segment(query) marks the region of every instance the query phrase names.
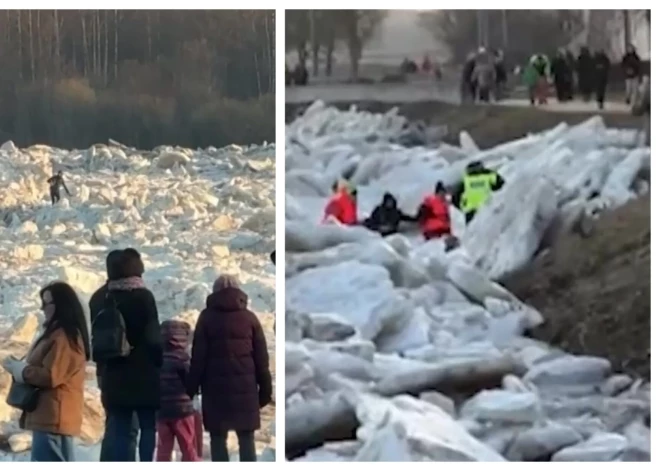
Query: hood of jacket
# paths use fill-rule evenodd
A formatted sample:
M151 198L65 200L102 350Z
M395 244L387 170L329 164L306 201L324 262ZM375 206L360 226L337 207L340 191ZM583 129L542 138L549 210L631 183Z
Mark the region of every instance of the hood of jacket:
M226 312L230 312L241 311L247 309L248 301L248 295L239 288L227 287L211 294L207 298L206 304L208 309L215 311Z
M164 351L187 351L191 332L190 326L185 322L174 320L168 320L161 323L161 334L163 342Z

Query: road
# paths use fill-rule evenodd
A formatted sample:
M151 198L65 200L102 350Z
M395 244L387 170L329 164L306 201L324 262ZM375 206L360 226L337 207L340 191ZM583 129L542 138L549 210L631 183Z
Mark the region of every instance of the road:
M460 97L458 83L454 80L444 80L438 82L428 79L402 84L356 84L334 83L313 84L303 87L286 87L286 104L299 104L322 100L327 103L338 102L378 102L395 104L400 103L431 102L435 101L453 104L460 104ZM598 109L595 102L576 101L564 103L559 103L554 99L550 99L548 104L538 108L551 112L564 112L587 113L591 111L598 114L607 113L628 113L630 109L625 103L616 101L606 102L603 110ZM500 101L496 104L503 106L522 107L530 106L528 100L521 98L512 98Z

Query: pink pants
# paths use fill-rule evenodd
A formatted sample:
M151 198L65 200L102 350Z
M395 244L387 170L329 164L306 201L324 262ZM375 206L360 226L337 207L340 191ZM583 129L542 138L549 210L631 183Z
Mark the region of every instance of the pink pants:
M196 447L199 458L203 456L203 421L202 416L200 412L196 411L194 415Z
M156 461L171 461L175 437L177 441L182 455L182 461L186 462L191 461L200 461L198 450L196 433L195 414L187 417L179 419L169 419L159 420L157 424L157 430L158 438L156 456Z

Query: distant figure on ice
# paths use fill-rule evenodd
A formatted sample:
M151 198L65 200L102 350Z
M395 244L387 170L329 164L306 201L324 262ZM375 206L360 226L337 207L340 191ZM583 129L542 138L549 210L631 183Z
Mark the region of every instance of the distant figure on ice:
M50 186L50 194L52 205L55 205L60 199L60 187L63 187L68 195L71 196L71 194L65 184L63 178L61 169L57 174L48 179L47 182Z
M578 87L584 101L586 102L590 101L593 90L593 59L588 47L582 47L579 54L577 62Z
M353 225L357 224L357 189L347 184L343 185L336 183L332 185L334 193L326 206L323 222L328 221L331 217L345 225Z
M467 224L472 220L476 213L489 199L493 191L496 191L503 187L505 182L497 172L485 168L481 162L478 161L468 164L465 175L462 180L452 198L453 204L461 209L465 216Z
M414 222L417 218L404 214L398 207L397 199L390 193L385 193L381 204L376 207L368 218L364 222L364 226L371 230L378 232L384 237L398 232L400 223L402 221Z
M639 85L641 74L641 61L635 50L634 46L629 44L625 55L623 56L621 64L625 75L625 98L626 104L631 104L634 99L633 95L635 94Z
M601 49L595 53L593 57L594 79L594 89L596 96L596 100L600 109L603 109L605 100L606 91L609 75L610 65L610 61L603 49Z
M420 225L423 234L426 240L437 238L447 235L451 235L450 207L447 198L447 192L442 182L437 182L434 193L425 197L418 210L416 218Z

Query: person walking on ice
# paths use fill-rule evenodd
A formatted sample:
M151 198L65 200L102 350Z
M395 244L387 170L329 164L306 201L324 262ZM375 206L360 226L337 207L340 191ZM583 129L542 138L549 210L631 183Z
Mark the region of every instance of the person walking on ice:
M55 205L60 199L60 187L64 188L68 196L72 196L70 192L66 186L63 179L62 171L60 169L57 174L48 179L47 182L50 187L50 194L52 205Z

